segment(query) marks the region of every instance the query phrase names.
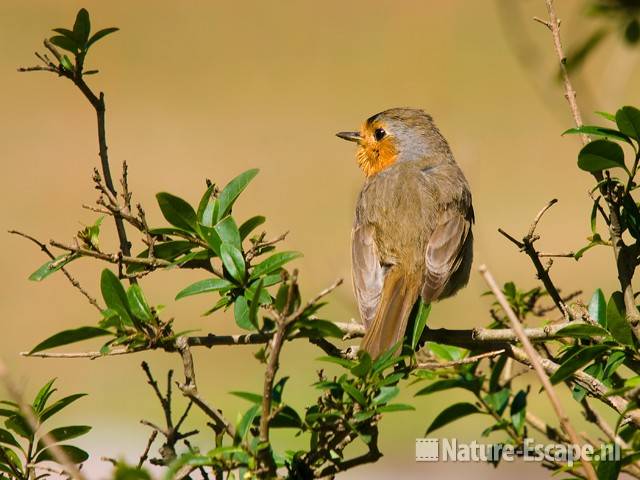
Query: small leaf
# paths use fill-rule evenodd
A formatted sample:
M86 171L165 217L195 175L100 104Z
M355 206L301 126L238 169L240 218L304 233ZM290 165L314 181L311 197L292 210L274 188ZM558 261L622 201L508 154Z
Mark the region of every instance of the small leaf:
M624 106L616 112L616 122L621 132L630 137L636 140L640 140L640 110L631 106Z
M373 399L372 403L375 405L385 404L389 401L394 398L398 395L400 390L397 386L386 386L381 388L379 394Z
M50 38L50 42L55 45L63 49L75 54L79 52L80 48L76 41L66 36L58 35L60 36L54 36Z
M78 464L83 462L87 460L89 456L87 452L77 447L70 445L60 445L59 447L73 463ZM56 460L55 456L51 453L50 449L45 449L37 456L34 463L44 462L45 461L54 461Z
M621 344L629 346L635 350L635 346L631 329L626 319L625 309L623 296L621 292L614 292L609 301L607 307L607 327L616 341L617 341Z
M133 314L135 316L139 319L148 322L153 321L153 315L149 306L139 285L135 284L129 287L127 291L127 296L129 308Z
M89 432L92 427L83 425L79 425L77 426L69 426L56 428L50 431L48 435L57 442L59 442L79 437ZM42 447L46 446L43 443Z
M607 328L607 302L601 289L598 288L593 294L589 303L589 315L595 320L596 320L601 327Z
M40 281L62 268L72 261L79 257L76 255L71 255L65 254L57 257L45 263L29 276L29 280L34 281Z
M63 398L57 401L45 409L40 415L40 421L43 422L63 409L80 398L81 398L87 395L84 393L77 394L73 394Z
M250 182L257 174L260 171L257 169L251 169L241 174L229 182L223 189L218 198L219 204L219 208L217 220L221 219L228 214L238 197Z
M261 225L265 223L266 219L264 216L254 216L243 223L239 228L240 235L242 240L243 240L256 228Z
M590 172L595 172L617 167L625 168L624 157L623 151L619 144L606 140L601 139L592 141L583 147L578 156L578 166L583 170Z
M608 138L613 138L631 144L629 136L617 130L609 128L595 126L591 126L583 125L583 126L566 130L562 135L569 134L583 134L603 137Z
M371 370L372 366L372 359L368 352L362 350L362 353L358 352L360 357L359 361L355 366L351 368L351 373L355 376L361 378L365 378Z
M90 21L89 14L87 10L82 7L78 12L76 18L73 29L75 36L82 45L86 44L88 40L91 26Z
M258 310L260 303L260 295L262 291L262 278L257 284L255 292L253 301L251 301L249 312L249 321L257 331L259 327L258 322Z
M122 321L125 325L133 325L129 309L127 295L122 284L116 275L110 269L103 269L101 276L101 292L107 307L117 312Z
M417 392L416 392L415 396L420 396L447 390L454 388L463 388L474 392L479 391L480 383L479 378L475 378L471 381L460 377L456 378L439 380L430 384Z
M175 299L177 300L188 296L217 291L233 287L233 284L229 281L225 279L211 278L212 279L207 279L196 282L182 290L176 295Z
M287 251L285 252L280 252L273 255L254 267L251 273L250 278L254 279L255 278L272 273L280 269L285 264L293 260L302 256L301 252Z
M30 354L80 341L106 335L112 335L112 332L98 327L85 326L60 332L48 338L34 347L29 353Z
M415 350L421 338L425 328L427 320L429 316L431 309L431 304L426 304L420 299L418 299L419 305L418 310L413 322L413 328L411 342L411 347Z
M21 448L21 446L10 432L4 429L0 428L0 444L4 444L9 445L16 447Z
M515 396L512 401L510 410L511 420L513 425L515 429L519 434L521 433L525 423L526 412L527 398L527 392L521 389Z
M227 271L239 284L243 284L245 279L245 262L241 251L232 245L225 243L223 243L220 248L220 257Z
M564 327L557 332L557 336L561 337L588 338L608 336L610 334L603 328L596 325L582 323L580 324L570 324Z
M214 212L217 206L217 199L212 195L216 185L211 185L206 190L199 203L197 214L197 219L200 224L211 228L214 224L215 217Z
M111 28L107 28L99 30L99 31L92 35L90 39L88 40L86 48L88 48L93 44L104 37L119 30L119 28L113 27L109 27ZM86 71L85 74L87 73Z
M353 385L347 381L343 381L341 385L344 391L361 405L363 406L366 405L366 400L362 392Z
M64 70L71 72L74 70L73 64L67 55L62 55L61 60L60 58L61 66L62 66Z
M57 378L53 378L42 387L37 394L32 404L33 407L36 412L41 412L51 394L56 390L51 388Z
M251 425L261 409L261 405L254 405L244 414L238 423L236 429L236 437L234 440L234 444L239 444L243 441L247 434Z
M389 404L382 406L378 407L376 410L381 413L390 412L406 411L415 410L415 407L407 404L393 403L395 404Z
M262 400L262 395L257 394L249 392L239 391L233 391L228 393L238 397L246 400L252 403L257 404L261 404Z
M459 403L456 403L446 408L436 417L428 428L425 435L427 435L433 431L446 425L456 420L472 414L482 413L476 406L470 403L463 402Z
M608 345L599 344L580 348L580 349L566 359L550 378L551 383L554 385L566 379L576 371L586 365L594 359L601 355L610 348Z
M232 216L227 216L215 225L215 230L218 234L222 243L227 243L233 246L239 250L241 250L241 239L239 231L237 226Z
M237 325L241 328L247 330L254 330L254 326L251 322L249 316L249 308L247 300L244 296L239 296L234 303L234 317Z
M196 228L196 213L191 206L183 199L166 192L161 192L155 195L164 218L172 225L190 232L195 232Z

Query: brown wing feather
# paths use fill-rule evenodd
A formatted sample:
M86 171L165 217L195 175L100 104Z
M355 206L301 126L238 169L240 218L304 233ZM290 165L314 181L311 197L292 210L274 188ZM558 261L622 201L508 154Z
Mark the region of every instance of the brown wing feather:
M352 232L352 279L358 305L362 320L367 329L372 323L379 303L383 285L383 269L380 262L373 235L373 228L369 226L356 225Z
M464 216L457 210L446 210L443 215L442 220L433 232L429 239L425 254L426 270L425 280L422 291L423 300L427 303L451 295L467 281L457 286L450 286L448 282L461 266L466 250L470 248L467 244L471 239L470 233L471 219Z

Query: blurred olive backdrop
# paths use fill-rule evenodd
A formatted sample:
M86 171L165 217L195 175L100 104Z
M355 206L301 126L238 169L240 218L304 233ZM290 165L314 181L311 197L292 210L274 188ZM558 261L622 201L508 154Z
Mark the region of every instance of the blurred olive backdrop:
M356 129L365 117L392 106L417 106L432 113L471 183L476 211L476 266L486 262L500 281L512 279L526 288L536 283L528 260L496 233L499 226L520 235L543 203L556 196L560 201L540 226L544 250L565 251L580 248L589 232L589 177L575 168L578 140L559 136L572 123L559 86L554 80L554 55L549 32L529 18L546 15L543 0L521 0L522 17L510 19L495 1L272 1L220 2L3 0L0 6L0 158L2 162L1 219L3 232L14 227L44 239L67 240L96 217L80 207L96 198L89 177L98 160L94 116L88 104L69 82L46 73L17 74L16 66L35 64L34 53L53 27L69 26L80 6L88 8L95 28L118 26L121 30L93 48L86 68L100 68L100 74L88 79L93 88L106 91L109 151L115 176L126 158L134 200L144 203L151 224L163 223L153 195L163 189L196 202L208 177L221 184L250 167L262 169L237 207L241 217L264 213L271 236L290 230L285 247L305 252L298 264L304 294L311 295L340 277L350 279L349 241L354 201L363 179L354 161L354 147L333 137L337 130ZM95 477L109 471L100 455L139 457L148 433L138 419L160 420L160 411L138 365L146 358L160 378L169 367L179 367L178 357L155 352L93 361L24 359L17 354L58 330L97 323L97 314L59 273L40 284L28 282L27 276L46 259L34 244L6 233L1 235L0 354L28 394L54 375L62 392L86 391L91 395L69 408L64 419L95 426L86 441L93 456L88 467ZM414 463L414 442L449 398L435 397L411 399L418 411L391 415L382 422L382 461L352 472L344 478L387 478L393 471L411 479L437 473L438 478L455 478L470 471L478 478L508 478L516 472L532 479L547 475L536 466L515 464L496 471L487 466ZM252 357L253 347L197 350L197 371L202 392L217 402L231 418L248 406L225 393L231 390L260 391L261 368ZM611 39L589 63L587 73L591 94L583 110L615 110L620 104L640 104L635 52ZM165 317L176 317L176 328L220 332L238 331L229 315L200 316L212 299L200 297L173 302L177 290L202 277L201 273L173 271L157 274L144 284L150 302L166 304ZM552 274L566 292L583 288L586 300L597 284L609 293L616 287L608 253L594 250L579 262L558 260ZM430 325L466 328L486 324L489 303L478 275L473 275L469 287L454 299L435 306ZM291 401L299 407L311 398L319 351L307 345L288 345L284 352L282 373L294 376L287 388ZM566 41L582 36L589 21L581 15L583 1L557 1ZM348 281L331 298L325 317L345 322L357 314ZM69 268L89 291L97 294L100 265L81 260ZM469 440L480 437L483 419L471 417L437 433ZM522 33L540 49L519 61L515 53ZM552 419L540 394L530 396L543 417ZM105 223L104 247L115 248L111 221ZM208 438L202 434L197 441L206 449ZM193 425L201 428L202 417L194 416ZM96 348L91 342L71 348ZM286 434L281 441L294 445Z

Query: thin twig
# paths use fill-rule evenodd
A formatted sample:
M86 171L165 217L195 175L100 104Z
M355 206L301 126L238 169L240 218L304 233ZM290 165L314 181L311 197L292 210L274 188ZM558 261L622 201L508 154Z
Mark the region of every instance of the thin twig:
M490 289L491 289L510 321L513 329L521 342L526 353L547 394L563 430L569 437L574 445L580 445L580 439L570 422L562 407L554 389L545 371L540 362L540 357L527 337L521 324L498 285L486 266L482 265L479 269ZM587 459L583 459L582 466L589 480L597 480L597 477L591 464Z
M419 369L436 369L454 367L474 363L480 360L488 358L492 358L500 355L505 353L506 349L500 349L464 358L460 360L445 362L425 362L419 363L415 366Z

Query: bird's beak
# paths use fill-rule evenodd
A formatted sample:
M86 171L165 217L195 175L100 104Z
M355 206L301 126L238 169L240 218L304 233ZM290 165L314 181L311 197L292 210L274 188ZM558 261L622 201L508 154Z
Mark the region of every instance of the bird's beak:
M362 139L362 138L359 132L337 132L336 136L342 139L353 142L360 143Z

